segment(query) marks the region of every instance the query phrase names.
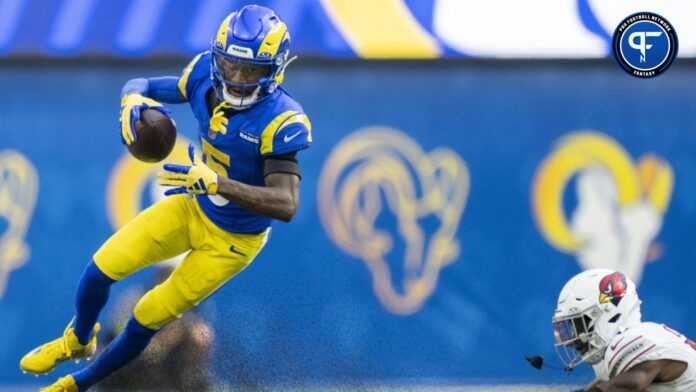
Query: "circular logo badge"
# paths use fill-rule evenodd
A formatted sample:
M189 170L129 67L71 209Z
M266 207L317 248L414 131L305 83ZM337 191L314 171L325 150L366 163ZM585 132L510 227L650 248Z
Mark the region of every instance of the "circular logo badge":
M678 49L678 42L676 32L672 25L665 19L657 14L649 12L639 12L626 17L617 27L613 35L612 46L614 56L617 62L625 71L634 76L642 78L649 78L657 76L668 69L676 57Z

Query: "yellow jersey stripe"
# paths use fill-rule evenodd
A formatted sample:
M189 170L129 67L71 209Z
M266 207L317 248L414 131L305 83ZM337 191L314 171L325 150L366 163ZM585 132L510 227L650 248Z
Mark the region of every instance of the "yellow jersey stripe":
M289 125L295 123L302 123L308 130L308 139L311 143L312 141L311 124L308 118L305 114L301 114L298 114L290 117L282 124L276 133L280 132L284 128Z
M358 55L365 58L436 58L440 56L440 49L436 41L419 23L402 0L381 0L377 1L359 0L321 0L323 5L329 16ZM370 12L364 12L369 5Z
M298 112L293 110L289 110L282 113L274 118L264 129L261 136L261 151L260 151L262 155L273 152L273 141L274 137L282 124L290 117L294 115L298 114Z
M203 53L196 56L187 66L184 70L177 84L179 90L184 97L188 99L186 91L186 85L189 77L195 65L201 57Z

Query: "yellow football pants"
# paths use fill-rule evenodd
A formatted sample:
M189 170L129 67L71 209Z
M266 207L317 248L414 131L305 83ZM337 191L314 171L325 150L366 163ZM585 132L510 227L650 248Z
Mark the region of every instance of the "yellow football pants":
M146 293L135 306L134 315L138 322L151 329L159 329L208 297L249 264L263 247L268 235L268 230L260 234L238 234L226 232L211 222L200 209L196 200L183 195L175 195L167 198L146 209L112 236L94 255L94 261L103 273L114 280L120 280L141 269L191 250L166 281Z

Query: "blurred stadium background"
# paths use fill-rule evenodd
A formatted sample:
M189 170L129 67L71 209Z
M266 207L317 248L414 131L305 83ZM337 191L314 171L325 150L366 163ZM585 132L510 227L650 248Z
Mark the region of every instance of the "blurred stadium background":
M191 315L170 325L141 360L102 386L101 390L335 390L380 388L384 390L564 390L559 385L580 385L593 378L588 367L569 373L532 369L522 357L537 353L556 363L550 321L562 283L582 269L599 266L621 269L640 283L644 319L661 321L695 338L696 214L696 33L694 1L578 0L497 1L467 0L270 0L255 2L275 9L289 26L298 60L290 66L284 86L302 103L313 124L314 146L299 155L303 172L301 208L291 224L275 223L272 239L253 264ZM135 162L120 144L117 120L120 88L129 78L179 74L192 56L208 48L213 31L228 12L251 2L234 0L0 0L0 390L24 392L54 379L22 376L17 361L28 349L59 334L72 316L75 286L87 260L107 237L144 207L162 197L152 179L158 166ZM655 11L673 23L680 39L679 58L667 73L647 81L622 72L610 56L610 38L618 21L636 11ZM117 285L103 318L111 334L117 333L135 298L167 272L153 267ZM195 137L196 124L187 106L172 106L179 131L180 149ZM59 372L78 369L70 363Z

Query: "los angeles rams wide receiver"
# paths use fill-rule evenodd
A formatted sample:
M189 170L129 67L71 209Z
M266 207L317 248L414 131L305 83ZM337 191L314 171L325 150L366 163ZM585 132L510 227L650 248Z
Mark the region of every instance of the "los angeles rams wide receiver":
M158 101L173 103L188 102L198 120L203 159L196 157L193 146L189 147L191 166L167 164L159 175L159 184L176 187L165 192L170 197L153 205L116 233L96 252L84 272L78 285L76 315L61 337L30 352L19 362L23 371L40 374L46 373L65 360L89 357L95 352L99 313L107 301L110 285L143 268L190 250L187 256L167 280L141 297L125 329L94 362L84 369L60 379L43 391L83 391L139 355L159 329L202 301L248 265L259 252L267 240L272 219L291 220L298 206L300 172L295 153L311 144L311 126L300 105L280 87L288 61L290 38L286 25L272 10L252 4L232 13L224 19L213 41L212 49L195 57L179 77L164 77L130 80L122 91L121 123L123 140L127 145L135 140L134 124L144 107L167 111Z
M638 297L635 284L621 272L605 269L594 269L580 273L567 282L560 294L553 321L557 352L567 368L571 369L585 362L592 365L597 380L580 391L599 392L620 392L643 391L666 392L696 391L696 344L677 332L664 325L650 322L641 322L640 301Z

